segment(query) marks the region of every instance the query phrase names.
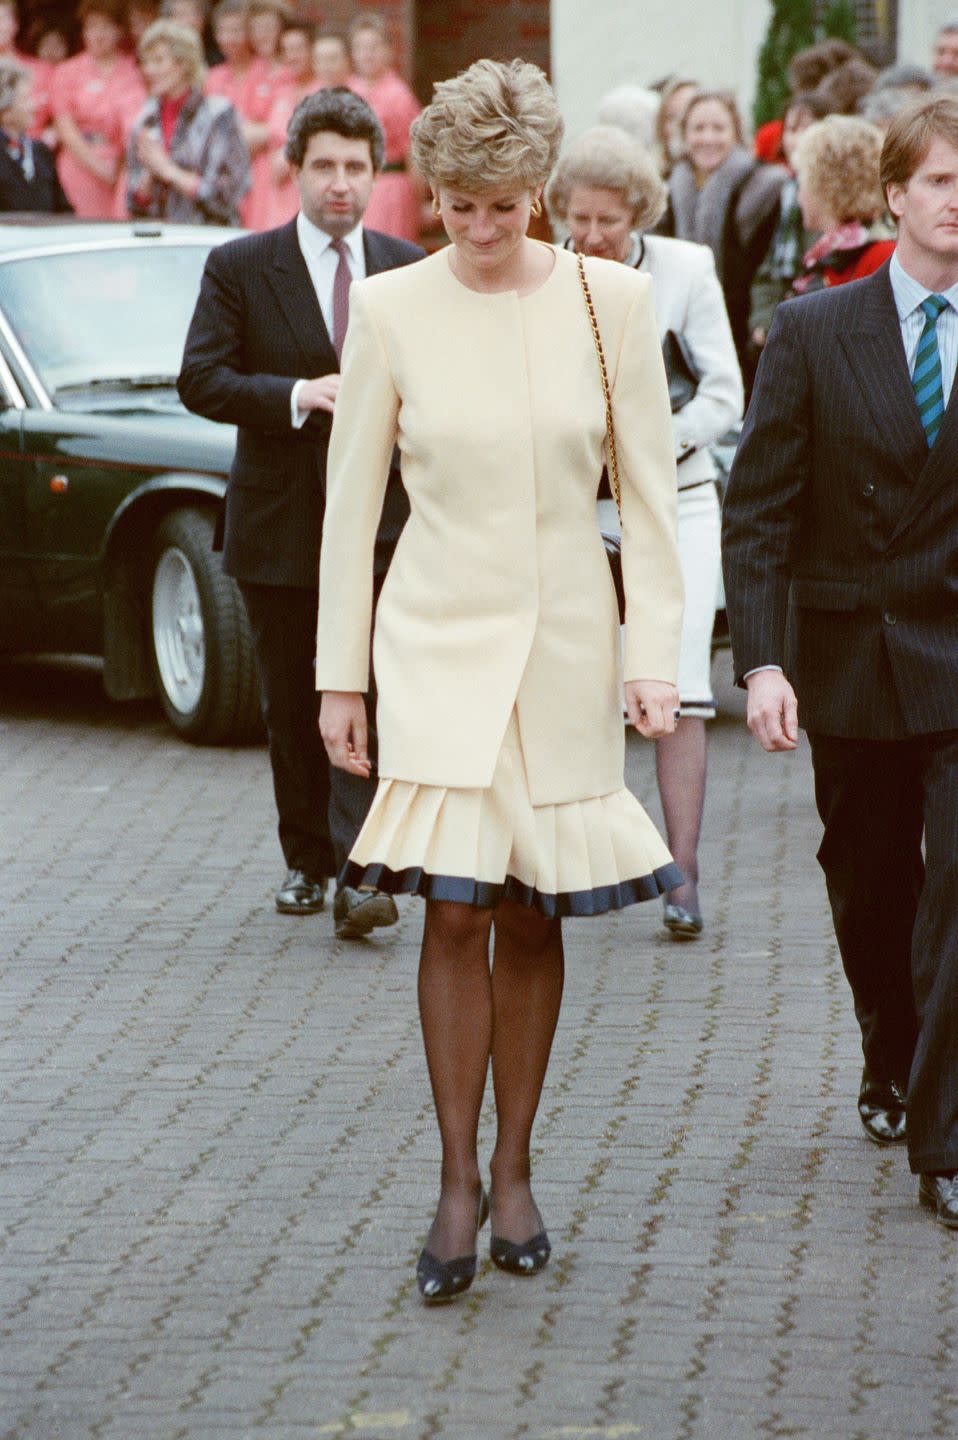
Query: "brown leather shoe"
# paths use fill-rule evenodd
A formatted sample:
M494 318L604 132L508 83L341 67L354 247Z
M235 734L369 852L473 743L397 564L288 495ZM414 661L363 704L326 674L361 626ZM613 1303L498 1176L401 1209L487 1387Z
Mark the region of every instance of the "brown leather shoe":
M290 869L281 887L275 895L276 910L283 914L302 915L318 913L324 909L326 890L328 882L325 877L315 878L295 869Z
M880 1080L873 1076L866 1065L863 1071L858 1103L858 1111L865 1133L872 1142L883 1146L904 1143L906 1139L906 1124L905 1087L897 1081Z
M947 1229L958 1230L958 1174L953 1173L949 1175L920 1174L918 1196L921 1205L935 1211L937 1220Z

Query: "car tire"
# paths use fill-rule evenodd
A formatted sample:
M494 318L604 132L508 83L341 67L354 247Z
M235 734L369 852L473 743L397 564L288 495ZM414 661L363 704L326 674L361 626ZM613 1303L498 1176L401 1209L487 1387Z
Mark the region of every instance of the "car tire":
M195 744L245 743L262 735L258 680L250 630L243 599L235 582L223 573L219 557L212 552L213 515L202 509L180 509L169 514L158 527L153 539L149 577L148 616L151 662L155 686L169 723L181 737Z

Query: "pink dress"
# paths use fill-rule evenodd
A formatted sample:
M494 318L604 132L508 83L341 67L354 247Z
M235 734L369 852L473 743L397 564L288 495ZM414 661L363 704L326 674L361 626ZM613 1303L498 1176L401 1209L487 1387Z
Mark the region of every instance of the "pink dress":
M375 184L363 221L368 227L397 237L418 241L420 232L419 201L410 177L403 167L408 164L410 151L409 128L421 108L414 94L396 72L390 71L374 83L355 76L350 79L348 86L371 106L383 129L385 138L385 168Z
M69 116L83 135L115 159L122 159L127 118L136 100L137 111L145 95L142 79L134 60L128 55L119 55L108 73L101 71L84 51L57 66L53 72L52 105L54 117ZM79 217L110 219L116 215L116 184L104 182L83 166L62 144L58 152L57 165L62 187Z
M249 228L260 231L269 227L271 191L276 188L271 176L272 145L268 141L266 146L255 152L251 162L251 186L242 208L243 223ZM263 61L262 66L249 90L248 100L249 110L244 117L256 123L268 123L274 103L280 94L290 83L289 75L284 66L270 70Z
M52 80L55 67L50 63L16 51L11 58L31 72L32 78L32 95L34 107L34 123L29 133L32 138L41 138L44 130L49 126L52 120Z
M321 88L314 80L304 84L288 84L278 92L269 115L270 138L268 151L271 167L276 153L282 150L285 143L289 121L297 105L308 95ZM300 207L300 193L295 181L290 177L278 184L270 171L270 187L265 208L266 228L274 228L286 223L296 215Z

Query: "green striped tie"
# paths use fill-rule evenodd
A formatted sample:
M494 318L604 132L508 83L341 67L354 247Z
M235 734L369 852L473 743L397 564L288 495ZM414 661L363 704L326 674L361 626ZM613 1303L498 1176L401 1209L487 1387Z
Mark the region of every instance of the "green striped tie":
M941 365L936 329L939 316L949 303L941 294L931 294L920 304L926 319L917 350L912 376L912 382L921 420L929 448L934 445L945 413Z

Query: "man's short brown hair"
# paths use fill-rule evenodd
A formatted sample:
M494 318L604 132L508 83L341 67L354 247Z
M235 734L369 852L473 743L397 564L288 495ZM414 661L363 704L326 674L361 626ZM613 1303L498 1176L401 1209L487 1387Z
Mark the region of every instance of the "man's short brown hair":
M884 141L880 161L880 180L886 202L889 185L906 185L923 162L934 140L941 138L958 151L958 95L932 95L918 100L904 107L891 122Z

